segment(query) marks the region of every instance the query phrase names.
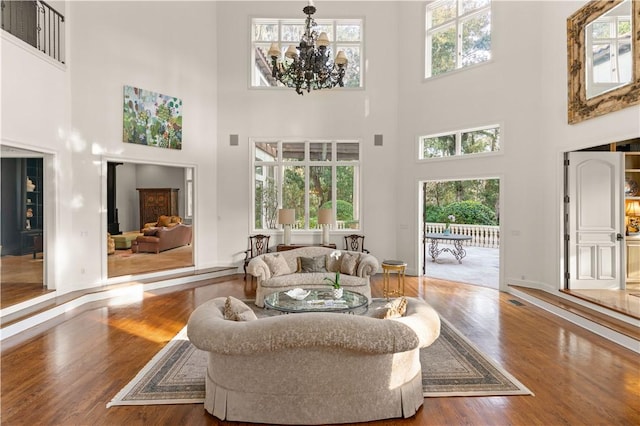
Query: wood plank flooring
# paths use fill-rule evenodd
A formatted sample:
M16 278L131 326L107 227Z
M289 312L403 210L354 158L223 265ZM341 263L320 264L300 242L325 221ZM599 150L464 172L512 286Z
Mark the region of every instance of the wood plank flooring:
M43 257L40 252L35 260L31 254L20 256L6 256L0 257L0 308L5 308L37 297L54 291L45 288L43 278ZM132 253L130 249L116 250L114 254L107 256L108 278L147 273L193 266L193 245L188 245L157 253Z
M534 392L535 396L429 398L413 419L395 419L370 423L377 425L575 425L581 424L640 425L640 356L527 303L520 305L512 303L514 296L491 289L438 280L406 277L406 293L426 300L483 351L499 363ZM239 423L221 422L206 413L201 404L118 407L106 408L106 404L185 324L194 308L212 297L231 295L249 299L255 294L250 281L244 281L241 274L193 285L150 292L126 303L98 305L21 342L20 336L3 341L1 356L0 412L3 425L229 425ZM382 276L377 274L372 281L373 297L382 297Z

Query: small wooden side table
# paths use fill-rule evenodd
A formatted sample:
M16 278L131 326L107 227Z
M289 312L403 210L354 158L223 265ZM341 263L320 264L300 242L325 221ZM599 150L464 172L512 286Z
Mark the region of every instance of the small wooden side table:
M405 262L397 260L384 260L381 264L383 271L383 295L388 300L390 295L400 296L404 296L404 292L405 272L407 264ZM394 290L390 290L390 272L397 272L397 288Z

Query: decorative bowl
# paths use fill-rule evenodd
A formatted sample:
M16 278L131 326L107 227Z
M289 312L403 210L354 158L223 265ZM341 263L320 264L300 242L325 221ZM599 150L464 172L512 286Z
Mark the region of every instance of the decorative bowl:
M310 293L310 291L306 291L300 288L294 288L294 289L287 291L286 294L290 297L297 300L302 300L306 298Z

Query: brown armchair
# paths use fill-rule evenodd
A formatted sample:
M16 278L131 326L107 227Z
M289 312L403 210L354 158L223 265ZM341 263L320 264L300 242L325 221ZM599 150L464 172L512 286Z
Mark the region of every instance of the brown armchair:
M259 235L249 236L249 249L245 250L244 271L244 275L245 281L247 274L247 266L251 259L257 256L270 252L269 246L269 242L270 236L261 234L257 234Z
M344 237L345 241L345 250L352 251L358 251L369 254L370 252L364 248L364 242L365 236L356 234L352 234Z

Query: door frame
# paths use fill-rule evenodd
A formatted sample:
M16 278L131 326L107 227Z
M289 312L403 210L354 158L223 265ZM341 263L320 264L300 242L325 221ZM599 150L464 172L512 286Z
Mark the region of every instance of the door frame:
M198 229L197 224L197 165L184 163L155 161L148 161L125 157L101 156L101 232L103 237L101 239L101 281L111 284L130 281L133 275L118 276L109 278L108 273L107 236L108 228L107 205L107 163L111 162L115 162L138 165L144 165L168 167L181 168L185 170L189 168L193 170L192 177L192 188L193 212L192 221L193 229ZM192 243L192 261L193 265L187 267L156 272L145 272L134 276L138 278L144 277L147 278L153 278L171 274L175 274L177 270L197 270L197 237L194 232ZM185 191L187 187L186 182L186 177L184 177Z
M427 182L448 181L481 180L497 179L499 182L499 209L501 218L499 226L499 231L501 238L499 249L498 291L509 291L504 276L504 245L502 241L504 234L504 200L505 176L501 173L496 174L450 177L439 177L421 178L416 181L416 187L418 206L416 241L416 245L418 249L416 252L416 275L419 277L428 277L425 267L425 273L422 272L422 264L424 260L423 228L424 224L424 201L423 184Z
M43 162L43 185L42 189L43 195L43 287L54 291L48 294L38 297L34 302L30 301L23 302L4 309L3 311L9 311L30 303L56 297L56 251L53 246L56 240L57 224L57 208L58 204L56 168L57 160L57 151L47 149L40 147L35 147L27 144L12 140L2 139L0 144L8 148L35 154L30 157L38 158L42 158ZM14 155L0 155L9 158L26 158L26 156L17 153Z

